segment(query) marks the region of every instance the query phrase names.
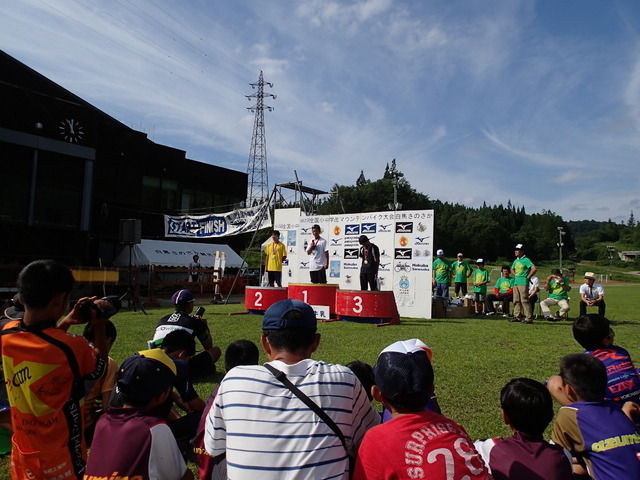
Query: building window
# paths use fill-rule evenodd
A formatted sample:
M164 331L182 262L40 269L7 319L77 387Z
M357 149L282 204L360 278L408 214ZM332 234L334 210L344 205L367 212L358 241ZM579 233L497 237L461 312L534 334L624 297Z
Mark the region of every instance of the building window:
M2 155L0 155L0 169L3 180L0 189L0 220L15 221L26 223L28 217L29 197L33 159L33 149L6 143L0 143L0 151L2 151Z
M161 179L156 177L147 176L143 176L143 180L141 196L141 204L143 208L156 209L159 207L161 200Z
M176 181L172 180L162 179L162 195L161 208L168 210L173 210L176 208L178 197L178 185Z
M38 151L38 159L34 211L34 224L79 227L84 182L85 160L45 151Z

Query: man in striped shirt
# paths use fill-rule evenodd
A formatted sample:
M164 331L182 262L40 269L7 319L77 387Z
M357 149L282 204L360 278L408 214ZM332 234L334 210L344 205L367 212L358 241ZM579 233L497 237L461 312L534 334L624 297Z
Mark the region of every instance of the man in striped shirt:
M233 368L223 380L213 406L206 419L205 448L210 455L217 456L226 452L228 477L235 479L276 479L280 480L306 478L321 479L347 479L349 474L349 456L354 456L365 432L380 421L357 377L346 367L312 360L311 355L319 346L320 334L316 333L317 321L312 308L304 302L293 300L284 300L274 304L265 312L261 342L270 365L285 373L288 379L313 401L322 408L340 429L345 439L345 446L331 428L263 366L241 366Z

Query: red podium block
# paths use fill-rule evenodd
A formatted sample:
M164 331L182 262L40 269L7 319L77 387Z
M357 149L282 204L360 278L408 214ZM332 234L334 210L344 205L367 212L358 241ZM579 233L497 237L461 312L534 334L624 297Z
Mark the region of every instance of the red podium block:
M338 290L336 296L336 306L337 316L342 320L354 321L366 323L389 324L400 324L398 309L397 308L393 291L372 291L350 290Z
M312 305L323 306L328 306L331 317L336 315L336 293L340 285L334 284L323 284L301 283L290 283L288 286L288 298L300 300Z
M247 286L245 289L245 308L252 313L262 313L268 309L273 303L287 299L287 288L281 287L263 287Z

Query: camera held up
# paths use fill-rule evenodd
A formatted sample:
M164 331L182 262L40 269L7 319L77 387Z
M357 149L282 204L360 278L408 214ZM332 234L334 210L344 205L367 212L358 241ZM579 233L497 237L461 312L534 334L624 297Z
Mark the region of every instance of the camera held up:
M118 313L122 306L120 300L117 296L113 295L104 297L97 301L87 300L80 303L79 310L79 314L83 323L88 323L92 317L92 311L96 311L96 318L109 318ZM100 304L95 303L100 301Z

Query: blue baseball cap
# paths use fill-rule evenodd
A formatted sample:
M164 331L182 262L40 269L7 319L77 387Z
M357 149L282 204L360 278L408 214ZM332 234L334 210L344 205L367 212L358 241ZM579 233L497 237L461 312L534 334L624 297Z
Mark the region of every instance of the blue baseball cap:
M285 328L297 328L313 330L317 330L317 320L313 308L308 304L299 300L291 299L286 299L275 303L270 306L265 313L263 319L263 330L279 330ZM290 311L299 313L290 315Z
M174 305L183 305L187 303L195 301L195 298L192 293L188 290L183 289L176 292L172 295L171 300Z

